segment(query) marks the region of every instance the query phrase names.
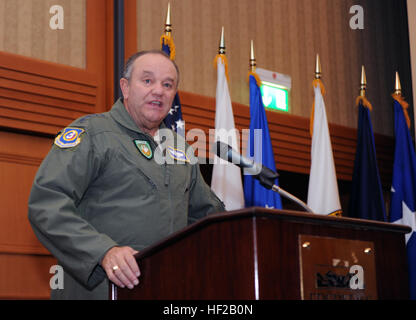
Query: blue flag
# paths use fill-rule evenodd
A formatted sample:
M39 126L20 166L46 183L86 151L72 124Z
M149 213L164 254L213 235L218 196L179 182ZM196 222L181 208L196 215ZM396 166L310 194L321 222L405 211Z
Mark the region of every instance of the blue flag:
M415 233L416 223L416 157L414 148L409 129L406 122L402 106L396 99L394 105L395 129L395 146L393 172L391 196L390 221L396 223L410 226L413 229L411 233L406 234L406 242L408 262L410 297L412 300L416 300L416 237Z
M276 171L275 163L266 115L259 87L258 87L256 79L253 75L250 75L250 124L250 132L248 142L247 157L252 158L255 162L260 163L274 171ZM254 179L252 175L244 175L244 194L246 207L257 206L273 208L278 209L282 209L281 199L279 194L262 186L258 180ZM274 185L278 185L278 180L277 178ZM256 132L256 129L262 130Z
M168 114L164 120L165 125L169 128L173 130L183 136L185 135L185 123L183 120L181 109L181 105L178 92L176 94L173 101L172 106ZM162 51L166 53L167 55L171 56L171 49L168 41L167 45L162 39Z
M348 216L357 218L373 220L386 221L386 214L376 156L374 137L369 108L363 105L363 101L361 99L358 106L358 123L357 144L352 181L352 186Z

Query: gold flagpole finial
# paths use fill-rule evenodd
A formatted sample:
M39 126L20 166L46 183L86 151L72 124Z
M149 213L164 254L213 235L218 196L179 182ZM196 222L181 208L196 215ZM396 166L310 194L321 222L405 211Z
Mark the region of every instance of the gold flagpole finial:
M166 18L165 27L165 34L168 35L172 32L171 17L171 12L170 3L169 1L168 6Z
M394 93L398 95L401 95L402 94L402 90L399 76L399 74L396 70L395 83L395 91Z
M221 36L220 40L219 49L218 53L220 54L224 54L226 53L225 50L225 46L224 31L224 27L222 27Z
M315 75L315 79L320 79L322 76L322 72L320 60L319 55L318 53L316 56L316 62Z
M251 44L250 57L249 65L250 69L251 72L255 72L256 68L256 61L254 51L254 45L253 40L251 40Z
M360 96L365 97L367 83L365 69L363 64L362 66L361 78L360 87Z

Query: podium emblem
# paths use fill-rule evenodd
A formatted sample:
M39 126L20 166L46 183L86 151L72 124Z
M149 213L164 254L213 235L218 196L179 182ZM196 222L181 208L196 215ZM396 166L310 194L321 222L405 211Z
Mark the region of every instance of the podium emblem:
M374 248L373 242L365 241L304 235L299 235L300 270L301 298L304 300L374 300L378 298L377 293Z

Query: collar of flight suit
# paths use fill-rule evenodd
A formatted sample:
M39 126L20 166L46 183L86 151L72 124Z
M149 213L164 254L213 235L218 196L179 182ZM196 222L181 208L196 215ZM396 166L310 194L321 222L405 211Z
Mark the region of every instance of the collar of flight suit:
M114 120L124 127L128 129L136 132L151 138L153 139L155 138L150 135L145 133L140 129L138 127L134 121L131 117L124 105L123 101L120 97L115 103L110 111L110 115L112 116ZM163 121L162 122L159 127L160 129L165 128L167 128Z

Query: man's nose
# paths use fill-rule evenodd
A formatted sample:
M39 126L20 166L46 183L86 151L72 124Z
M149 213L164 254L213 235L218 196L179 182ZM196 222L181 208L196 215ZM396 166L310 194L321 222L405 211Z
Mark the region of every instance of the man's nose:
M152 91L152 93L159 96L163 94L163 85L161 83L157 83L153 86Z

